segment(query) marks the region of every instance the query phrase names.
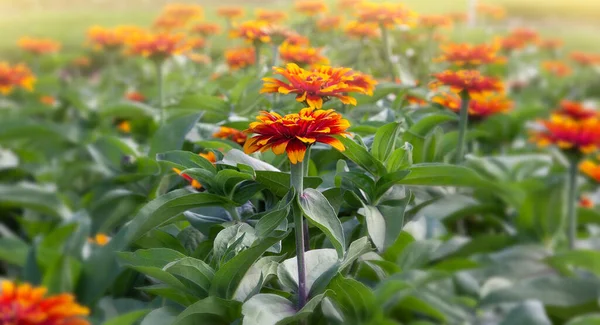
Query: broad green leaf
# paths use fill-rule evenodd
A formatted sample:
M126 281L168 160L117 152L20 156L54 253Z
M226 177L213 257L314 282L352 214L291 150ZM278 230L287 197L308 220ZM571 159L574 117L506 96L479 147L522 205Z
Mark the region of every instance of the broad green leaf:
M546 261L564 274L569 275L575 273L578 268L584 269L594 273L598 276L600 276L600 252L593 250L575 250L571 251L561 252L547 258Z
M473 170L466 167L440 163L424 163L414 165L408 169L410 172L407 176L397 182L397 184L415 185L452 186L464 186L488 188L493 189L495 188L494 184L483 179Z
M388 158L392 151L394 151L395 145L400 129L400 122L392 122L381 127L376 131L371 151L374 157L380 161L385 162Z
M48 269L44 273L42 281L42 285L47 288L50 294L56 294L66 292L72 292L79 278L81 270L81 263L72 257L63 255Z
M140 310L134 311L112 318L109 320L103 323L103 325L133 325L136 321L150 312L149 308L148 309Z
M196 285L208 293L214 273L213 269L203 261L190 257L184 257L184 258L174 261L164 266L164 270L181 279L184 279Z
M29 249L29 245L18 237L0 237L0 260L7 262L5 263L12 264L18 266L24 266L26 263Z
M209 161L203 157L197 154L187 151L175 150L157 154L156 156L156 160L163 161L167 161L172 163L178 166L182 170L193 168L201 168L214 173L216 170L215 166Z
M393 186L400 183L401 181L409 175L411 171L407 170L401 170L383 175L375 184L376 189L375 198L378 199L383 195Z
M413 161L412 158L412 153L413 147L409 142L405 142L403 146L394 150L391 154L389 158L386 162L386 165L388 172L394 172L403 169L405 169L411 166Z
M320 192L314 189L307 189L298 197L298 201L304 214L309 221L323 232L332 243L338 253L339 258L343 258L345 251L345 243L344 232L340 221L337 216L337 214L325 196Z
M546 314L544 307L539 301L526 301L521 304L515 307L509 311L500 324L501 325L511 325L515 324L526 325L552 325L552 323Z
M184 142L185 137L198 121L202 114L200 113L190 114L181 116L177 116L166 121L155 133L151 139L149 157L153 157L158 153L181 148Z
M288 173L276 171L263 171L257 170L255 174L256 174L256 181L264 186L276 195L282 197L289 191L290 187L290 174ZM304 188L316 188L322 183L322 179L319 177L304 177Z
M382 163L373 157L366 149L355 142L352 139L344 137L336 137L341 141L345 148L342 154L355 163L373 175L376 176L383 174L386 170Z
M232 299L241 281L250 268L262 255L266 251L272 246L283 238L284 236L279 237L272 237L266 238L260 241L254 246L242 251L219 268L214 277L212 285L210 289L210 295L226 299Z
M282 258L277 256L267 256L259 259L248 271L244 276L235 293L233 300L244 302L254 295L259 293L264 284L271 280L271 278L277 275L278 263Z
M364 205L363 208L369 236L377 248L380 253L385 249L386 245L386 224L385 220L378 209L374 206Z
M209 297L195 303L187 308L181 313L177 317L173 322L167 324L178 325L193 325L200 324L223 325L229 325L241 316L241 303L235 301L222 299L215 297Z
M98 111L99 117L106 118L115 117L129 119L139 119L140 117L151 118L156 114L157 111L158 110L148 105L143 103L130 101L124 101L108 106L104 106Z
M57 194L56 190L51 189L32 183L18 183L9 185L0 184L0 206L19 207L36 211L56 218L65 219L71 215L70 209L66 206L64 202Z
M177 310L171 307L162 307L152 311L145 316L140 325L158 325L173 324L173 322L176 318Z
M364 324L368 324L373 318L378 310L382 310L380 306L377 306L373 291L363 284L353 279L337 275L330 283L328 288L332 291L331 298L343 316L344 320L344 324L351 324L355 325Z
M220 163L221 163L236 167L239 163L245 165L252 167L256 171L280 171L273 166L258 159L252 157L237 149L232 149L226 153Z
M334 267L339 270L339 260L336 251L333 249L316 249L305 252L306 284L306 288L307 292L311 292L313 284L325 273ZM298 282L298 266L296 256L285 260L279 265L277 273L279 279L286 288L297 292Z
M600 313L595 313L593 314L589 314L576 317L570 320L565 324L568 325L596 325L600 324Z
M273 294L259 294L254 296L244 303L242 307L243 321L242 325L275 325L279 321L287 317L293 316L296 312L296 309L292 302L281 296Z

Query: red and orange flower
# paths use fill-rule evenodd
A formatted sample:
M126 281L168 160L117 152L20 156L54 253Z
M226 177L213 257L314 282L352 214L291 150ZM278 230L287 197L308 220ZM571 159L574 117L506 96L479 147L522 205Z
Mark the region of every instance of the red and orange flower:
M244 151L249 154L258 151L263 152L270 149L277 155L286 152L291 163L295 164L303 161L308 147L316 143L322 143L330 145L340 151L345 151L345 146L332 135L346 136L350 123L339 114L332 110L320 110L312 108L304 108L298 113L282 116L274 112L263 111L257 118L257 122L251 123L245 132L249 134L257 134L247 140L244 146Z
M94 237L88 238L88 242L99 246L104 246L109 243L111 238L107 235L103 233L97 233Z
M323 13L327 11L327 6L323 1L319 0L299 0L301 1L296 1L294 7L297 12L303 14L307 16L315 16L319 14Z
M547 120L543 120L539 121L541 129L533 132L530 140L539 146L544 147L550 145L555 145L561 149L566 150L576 150L585 154L597 151L600 145L600 119L595 117L581 120L577 120L565 115L554 114Z
M548 73L557 77L565 77L571 75L572 71L571 67L566 64L565 62L557 60L547 60L541 62L541 66L544 71L548 72Z
M196 34L201 35L199 36L206 37L211 36L219 33L221 29L219 25L217 24L205 22L200 22L192 26L191 31Z
M33 287L29 284L23 284L19 285L10 281L2 281L1 285L0 300L0 322L4 325L32 325L36 324L59 325L89 325L90 323L82 317L89 315L89 309L78 304L72 294L65 293L52 296L46 298L47 289L44 287Z
M326 66L321 66L312 70L307 70L300 68L297 64L289 63L286 68L274 67L275 74L279 74L285 78L287 82L274 78L262 78L265 82L263 87L260 93L267 93L296 94L296 101L305 103L311 108L321 108L324 102L329 100L334 97L339 99L342 103L356 105L357 103L356 99L347 94L351 93L372 94L376 81L369 76L359 73L353 71L349 68L337 68Z
M145 96L141 93L137 91L130 91L125 94L125 98L128 100L136 102L143 102L146 100Z
M539 39L539 34L534 30L526 28L516 28L511 31L506 37L500 39L500 45L504 50L509 51L519 50L531 45L537 44Z
M241 38L254 43L267 43L271 41L271 38L269 32L269 23L265 21L251 20L234 27L230 32L230 37L235 38Z
M308 47L303 46L291 45L285 42L280 46L279 51L280 57L286 62L299 64L304 65L329 64L329 60L321 54L322 49L318 48Z
M396 25L407 25L411 26L415 24L418 17L416 13L410 10L400 3L384 2L386 3L377 3L367 2L359 5L357 15L359 21L364 22L382 24L388 27Z
M598 164L591 160L587 159L586 159L579 164L579 170L585 175L597 182L600 182L600 164Z
M581 207L590 209L594 207L595 206L595 202L590 198L588 196L584 196L582 195L579 200L579 206Z
M256 59L255 56L255 48L237 48L235 49L230 49L225 51L225 58L226 62L230 69L236 70L250 66L255 64Z
M96 50L116 50L121 48L131 40L136 39L147 33L148 32L139 27L123 25L124 26L118 26L114 28L107 28L99 26L93 26L88 29L87 34L88 43Z
M176 3L166 5L154 24L154 27L167 31L172 31L173 29L184 28L190 23L195 20L201 19L203 15L203 10L201 6L193 4L188 4Z
M588 53L577 51L570 53L570 58L574 61L580 65L585 66L593 66L600 65L600 54Z
M61 47L60 43L54 40L50 39L38 38L24 37L18 40L18 46L25 51L35 55L41 55L55 53L59 51Z
M589 118L598 117L600 116L596 110L590 107L587 107L584 103L580 102L573 101L567 100L561 100L559 109L558 109L555 114L564 115L576 120L580 120Z
M266 21L272 23L279 23L287 19L287 15L284 11L276 10L259 9L261 8L255 10L256 19L259 20Z
M41 103L47 106L55 106L55 105L57 102L56 98L50 95L44 95L39 98L40 103Z
M241 17L244 16L244 9L240 7L234 6L227 6L225 7L221 7L217 9L217 15L218 15L227 19L228 20L233 20Z
M213 134L214 139L215 138L224 139L232 141L242 145L246 142L247 136L246 134L236 129L229 127L221 126L218 131Z
M321 31L330 31L338 28L340 25L342 21L342 17L340 16L326 16L317 20L316 23L317 28Z
M185 40L183 34L157 33L154 34L148 33L131 40L129 52L134 55L139 55L150 59L151 60L159 62L164 60L174 55L180 54L190 49L189 45Z
M420 15L419 18L419 26L428 29L447 28L452 26L453 22L450 16L446 15Z
M469 103L468 114L475 118L485 118L495 114L506 113L511 110L513 106L513 102L508 99L504 94L498 93L491 93L488 92L484 93L473 94L470 99ZM454 93L445 92L434 97L432 101L441 105L457 113L460 113L461 101L461 97Z
M467 91L472 96L473 94L485 92L503 91L504 87L501 81L495 78L484 76L477 70L465 70L453 71L447 70L433 75L438 80L431 83L431 86L436 87L443 85L449 86L451 90L457 93L463 91Z
M0 62L0 93L4 95L8 95L10 93L16 88L21 88L29 91L33 91L33 86L36 80L30 69L24 64L19 64L12 66L5 62Z
M538 41L538 43L539 47L543 49L552 50L556 50L561 47L563 46L564 42L560 39L546 39Z
M362 39L372 38L376 38L380 37L381 32L376 23L364 23L356 21L352 21L346 25L344 30L347 35L353 38Z
M457 44L449 44L441 46L442 54L433 61L442 62L449 62L459 66L478 66L487 64L500 63L505 62L505 58L498 55L499 46L495 45L491 45L485 44L475 45L464 43Z

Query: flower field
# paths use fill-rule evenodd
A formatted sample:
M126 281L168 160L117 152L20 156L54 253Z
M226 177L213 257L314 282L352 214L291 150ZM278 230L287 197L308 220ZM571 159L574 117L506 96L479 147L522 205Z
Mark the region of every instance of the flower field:
M420 12L397 2L296 0L283 10L171 3L159 8L150 26L97 24L92 20L76 49L56 39L23 35L13 48L20 55L0 63L0 325L176 325L367 324L600 325L600 111L600 52L567 48L562 39L545 37L531 26L513 24L504 7L480 1L471 13L462 7L444 14ZM476 31L486 34L484 42L457 42L451 35Z

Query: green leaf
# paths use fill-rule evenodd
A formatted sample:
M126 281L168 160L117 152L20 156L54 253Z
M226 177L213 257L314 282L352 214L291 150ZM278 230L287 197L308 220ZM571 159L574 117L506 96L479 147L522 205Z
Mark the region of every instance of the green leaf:
M18 266L25 266L27 259L29 249L29 245L18 237L0 237L0 260L4 261L4 262Z
M343 316L344 320L344 324L369 324L375 313L382 308L377 306L374 294L367 286L353 279L337 275L330 283L328 288L333 292L330 296Z
M570 320L565 324L568 325L596 325L600 324L600 315L599 313L595 313L593 314L589 314L576 317Z
M386 165L388 172L394 172L400 170L405 169L411 166L413 161L412 158L412 154L413 146L409 143L405 142L403 146L393 151L386 162Z
M433 129L440 124L457 119L456 115L450 113L446 114L437 113L439 114L434 114L424 117L410 127L403 135L403 141L411 144L413 149L412 152L412 156L417 163L423 162L426 138Z
M403 179L409 175L411 171L407 170L402 170L383 175L376 183L375 186L376 187L375 198L378 199L383 195L393 186L400 183Z
M150 150L148 154L149 157L153 157L158 153L181 148L184 142L185 137L198 121L202 114L195 113L176 117L175 117L168 120L156 131L151 140L150 145Z
M571 307L584 304L592 301L596 301L600 284L597 280L589 278L563 278L552 276L539 277L529 280L522 281L510 287L496 290L483 297L481 304L482 307L503 303L516 302L531 299L535 299L540 300L545 306L562 307Z
M500 324L501 325L511 325L515 324L524 325L552 325L552 323L546 314L544 307L539 301L526 301L512 309L508 313L504 318Z
M408 169L411 172L406 177L398 181L397 184L416 185L451 186L464 186L488 188L493 189L497 188L494 184L483 179L473 170L466 167L440 163L425 163L414 165Z
M298 197L298 201L304 214L308 220L322 231L332 243L341 259L344 256L345 250L345 244L344 231L335 211L325 196L320 192L314 189L307 189Z
M276 171L262 171L258 170L254 173L256 174L256 181L264 186L274 194L281 197L285 195L289 191L290 187L290 174L288 173ZM322 183L322 179L319 177L304 177L304 188L316 188Z
M177 312L174 308L170 307L162 307L152 311L145 316L140 325L159 325L172 324L176 317Z
M146 104L138 102L128 101L124 101L122 102L107 106L102 106L102 108L98 111L99 117L104 118L116 117L120 118L131 119L138 119L141 117L152 118L157 111L156 109Z
M63 255L46 271L42 280L42 285L47 288L50 294L56 294L66 292L72 292L79 278L81 267L81 263L72 257Z
M103 325L133 325L136 321L150 312L149 308L143 310L139 310L130 312L113 318L103 323Z
M273 294L259 294L254 296L244 303L242 307L242 314L244 315L243 322L244 325L273 325L287 317L293 316L297 312L292 302L281 296Z
M165 265L163 269L180 279L184 279L196 285L208 293L214 273L213 269L203 261L190 257L185 257L183 258Z
M256 171L279 171L278 169L271 165L258 159L252 157L237 149L232 149L226 153L220 163L221 163L236 167L240 164L246 165L252 167Z
M311 292L313 286L323 274L326 274L331 268L339 269L340 266L337 254L334 249L314 249L305 252L306 282L306 288L307 292ZM298 283L298 270L297 259L295 257L284 260L279 266L277 272L279 279L285 287L293 291L297 291Z
M0 184L0 206L19 207L33 210L51 216L62 219L66 219L71 215L71 211L57 194L56 190L43 187L36 184L28 183L23 183L7 185Z
M161 161L167 161L172 163L176 165L181 170L192 168L201 168L214 173L216 170L215 166L209 161L203 157L197 154L187 151L175 150L157 154L156 156L156 160Z
M383 174L386 170L382 163L373 157L366 149L355 142L351 138L341 137L337 137L342 143L346 149L342 153L343 155L370 173L375 176Z
M222 299L215 297L209 297L195 303L187 308L172 322L163 324L180 325L193 325L200 324L223 325L229 325L241 316L241 303L236 301Z
M393 122L383 126L379 128L375 134L373 143L371 151L374 157L380 161L385 162L394 150L396 141L400 130L400 122Z
M269 248L282 239L285 235L278 237L271 237L263 239L254 246L247 249L238 254L223 265L219 269L214 276L212 285L210 289L210 295L226 299L231 299L238 287L241 281L250 268L262 255Z
M575 250L569 251L561 252L547 258L546 261L552 266L553 266L559 270L564 274L573 274L578 268L585 269L599 276L600 276L600 252L593 250Z

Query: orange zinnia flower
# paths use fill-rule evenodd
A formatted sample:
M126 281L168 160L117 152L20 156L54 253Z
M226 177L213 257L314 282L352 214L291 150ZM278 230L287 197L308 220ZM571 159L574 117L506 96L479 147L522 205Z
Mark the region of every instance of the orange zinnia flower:
M125 94L125 98L128 100L136 102L143 102L146 100L145 96L141 93L137 91L130 91Z
M147 33L146 31L136 26L120 26L113 28L107 28L99 26L93 26L88 29L87 34L88 41L95 50L116 50L127 44L130 39L135 39Z
M367 38L378 38L381 32L376 23L365 23L354 21L347 24L344 30L347 35L351 37L360 39Z
M256 19L266 21L272 23L279 23L287 19L287 14L284 12L279 10L275 10L259 9L261 8L255 10Z
M222 126L221 126L218 131L213 134L214 139L215 138L224 139L230 140L239 144L242 145L246 142L246 138L247 138L246 134L236 129L228 127Z
M277 93L287 94L292 93L297 94L296 99L299 102L303 102L311 108L321 108L324 102L333 97L339 98L342 103L356 105L356 99L348 95L348 93L355 92L365 94L372 94L376 81L368 76L354 72L349 68L333 68L328 66L324 66L311 70L305 70L293 63L288 63L285 68L273 67L275 73L284 77L288 83L274 78L263 78L265 83L260 93Z
M94 237L88 238L88 242L91 243L95 244L99 246L105 246L109 242L111 238L105 234L103 233L97 233Z
M202 49L206 46L206 42L203 38L195 37L187 40L187 46L191 49L197 50Z
M430 29L450 27L452 26L452 20L450 16L446 15L423 15L419 17L419 26Z
M537 32L533 30L525 28L517 28L512 30L508 35L500 40L500 44L503 49L509 51L523 49L529 45L538 43L539 36Z
M243 8L239 7L221 7L217 9L217 15L218 15L225 18L229 20L232 20L243 16L244 12Z
M547 72L557 77L565 77L571 74L572 73L572 69L565 63L561 61L555 60L546 60L548 61L543 61L541 64L542 69L543 69Z
M129 50L131 54L140 55L154 61L160 62L174 55L182 53L189 49L189 44L185 42L183 34L177 34L161 33L151 34L149 33L142 36L142 35L131 41Z
M131 123L127 120L123 120L118 123L116 127L117 127L117 129L123 133L128 134L131 132Z
M180 169L174 167L173 166L172 171L176 173L184 179L189 182L191 186L197 190L200 190L202 187L202 185L196 180L190 176L182 172Z
M31 71L26 65L22 64L18 64L14 66L9 65L7 62L0 62L0 94L6 95L12 92L14 88L19 87L29 91L33 91L33 85L36 80Z
M74 59L72 62L75 66L82 67L86 67L90 65L91 64L91 60L88 57L82 56Z
M289 43L284 42L279 49L279 53L281 57L285 62L289 62L294 63L305 65L328 64L329 60L320 53L322 49L318 48L307 47L287 44Z
M441 45L442 52L441 56L433 60L439 62L443 61L452 63L461 66L465 65L472 66L477 66L486 64L499 63L504 62L506 59L497 55L498 46L485 44L475 45L464 43L458 44Z
M251 42L260 43L267 43L271 41L269 33L269 23L262 21L257 21L253 20L251 21L247 21L235 27L230 32L230 37L235 38L241 38Z
M343 17L339 16L327 16L317 20L316 24L317 28L321 31L328 31L333 30L339 27L341 23Z
M193 4L183 4L178 3L174 4L169 4L164 7L162 12L154 23L154 27L168 31L179 28L184 28L192 21L202 18L203 14L203 10L201 6Z
M312 108L304 108L298 113L282 116L274 112L262 112L257 118L257 122L251 123L245 132L257 134L253 137L248 139L244 146L244 151L249 154L258 151L263 152L270 149L277 155L286 152L292 165L303 161L307 148L315 143L323 143L328 144L340 151L344 152L345 148L341 142L331 135L346 136L350 123L339 114L332 110L316 110Z
M505 95L496 93L481 93L479 94L473 94L469 102L468 114L475 118L484 118L501 113L505 113L511 110L514 104ZM445 92L447 93L442 93L434 97L432 101L441 105L457 113L460 112L461 99L457 94Z
M217 24L205 22L200 22L202 23L196 23L191 29L192 32L204 37L206 37L217 34L220 32L220 26Z
M482 14L482 16L486 16L492 18L496 20L500 20L504 18L506 15L506 10L503 8L499 6L488 4L483 3L479 3L476 8L478 13Z
M308 45L311 41L306 37L295 32L290 32L292 33L288 33L285 39L285 42L291 45Z
M559 39L547 39L543 40L539 40L538 44L541 48L551 50L555 50L563 46L563 41Z
M583 66L591 66L600 65L600 54L587 53L583 52L573 52L570 54L570 58L577 63Z
M216 162L216 156L213 151L209 151L206 153L199 153L198 155L204 158L210 162L214 165Z
M43 95L45 96L41 96L39 100L40 102L41 103L48 106L53 106L56 104L56 100L53 96L47 95Z
M586 196L581 196L579 202L579 206L581 207L590 209L594 207L595 205L594 201L588 197Z
M195 63L202 64L208 64L211 62L211 58L208 56L203 54L195 53L187 53L186 56L188 59Z
M358 11L357 15L359 21L373 23L382 24L388 27L395 25L414 25L417 18L417 14L410 10L400 3L393 3L389 2L383 3L375 3L367 2L369 3L364 3L358 6Z
M465 70L453 71L447 70L441 73L433 74L437 81L432 82L432 86L447 85L455 92L468 91L470 95L477 93L493 91L503 91L503 84L497 79L481 75L479 71L475 70Z
M543 129L533 132L531 140L536 143L541 147L547 146L552 144L557 146L561 149L568 150L578 150L583 153L590 153L596 151L600 145L600 121L597 117L580 120L576 120L566 115L553 114L549 120L543 120L539 121Z
M339 0L338 3L338 7L341 9L345 10L352 9L356 6L361 4L365 1L363 0Z
M300 13L309 16L315 16L319 14L327 11L327 6L323 1L319 0L301 0L295 2L295 10Z
M597 182L600 182L600 164L598 164L592 161L592 160L587 159L583 161L582 161L579 166L579 170L585 175Z
M587 107L581 102L572 101L568 100L561 100L559 109L556 112L556 114L565 115L577 120L585 119L599 116L597 111L593 108Z
M90 323L81 317L85 316L89 314L89 309L76 303L75 298L72 294L64 293L48 297L44 297L47 291L46 287L33 287L29 284L23 284L19 285L10 281L2 281L1 285L0 300L0 323L4 325L43 325L89 325Z
M225 51L225 59L230 69L236 70L250 66L255 64L255 48L238 48L236 49L230 49Z
M61 44L58 42L51 39L34 38L28 37L24 37L18 40L18 46L27 52L37 55L49 54L57 52L60 50Z
M409 105L414 106L425 106L427 103L427 101L420 97L414 95L408 94L405 97Z

